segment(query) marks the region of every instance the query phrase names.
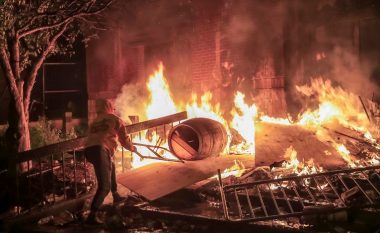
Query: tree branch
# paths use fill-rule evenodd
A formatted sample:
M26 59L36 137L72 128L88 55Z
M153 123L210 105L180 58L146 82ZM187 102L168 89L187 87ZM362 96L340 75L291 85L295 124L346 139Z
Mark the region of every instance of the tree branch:
M42 19L46 17L53 16L64 15L63 13L67 11L67 9L63 8L64 9L59 9L55 11L51 11L43 13L38 13L38 10L41 6L43 2L42 0L41 3L36 7L36 11L34 16L29 20L27 21L25 25L21 26L17 31L17 33L19 33L23 31L26 31L29 26L31 26L35 25L35 21L39 19ZM68 8L78 1L73 1L65 8Z
M98 9L92 11L91 12L89 8L88 13L89 15L98 14L105 10L106 9L112 4L114 0L109 0L106 4Z
M67 23L72 20L73 16L69 16L71 17L68 17L62 21L58 22L54 24L42 26L30 29L30 30L21 31L19 34L20 38L21 38L34 33L37 32L50 29L54 29L55 28L63 25Z
M74 11L65 18L58 22L48 25L41 26L32 28L28 30L22 30L18 32L20 38L24 37L31 34L41 31L55 28L65 24L73 19L80 17L93 15L98 14L105 10L113 1L114 0L109 0L106 4L98 9L90 11L91 10L85 9L87 8L87 4L85 4L80 7L76 10Z
M65 24L63 25L61 29L59 29L57 33L52 37L48 44L46 48L40 55L37 59L37 60L33 65L27 79L26 88L24 99L24 108L28 110L30 99L31 93L35 83L38 71L42 65L48 54L55 48L56 42L61 35L66 31L67 27L71 22L70 20Z
M48 14L38 14L37 12L37 14L33 16L30 20L27 20L26 24L22 26L20 24L20 27L16 32L17 35L19 32L19 31L24 30L29 26L34 24L35 20L39 19L37 18L42 18L46 16ZM38 5L36 8L37 10L41 5L43 3L39 4Z
M89 25L89 27L94 29L97 30L101 31L101 30L105 31L106 30L105 26L104 28L102 28L96 25L99 22L93 21L92 21L84 17L75 17L78 19L82 21L88 25Z
M24 31L28 28L27 27L34 24L36 20L41 19L45 17L47 17L54 14L57 14L58 12L54 13L44 14L40 14L34 15L30 20L29 19L27 23L19 28L17 33L19 33L20 31Z
M11 59L11 61L10 61L13 68L13 73L15 81L20 79L20 48L18 35L16 34L15 38L12 41L12 52L10 53Z
M11 93L15 101L17 102L17 101L20 97L15 78L13 74L12 68L10 62L6 47L5 46L1 48L1 58L2 64L5 70L5 76L8 82L8 84L10 88Z

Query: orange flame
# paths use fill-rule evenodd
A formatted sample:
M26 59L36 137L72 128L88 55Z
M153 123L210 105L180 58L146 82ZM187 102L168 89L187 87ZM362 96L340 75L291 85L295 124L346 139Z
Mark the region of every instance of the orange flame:
M206 92L200 97L193 93L191 101L182 106L176 104L173 98L167 81L164 76L164 68L161 62L156 70L149 78L147 85L149 92L149 97L145 115L146 119L150 119L160 117L178 112L186 109L189 118L200 117L205 117L218 121L224 125L228 134L229 143L223 153L241 153L254 155L255 151L255 121L258 117L258 108L254 105L249 105L244 101L245 95L239 92L235 92L234 107L231 112L233 117L231 121L227 121L223 116L220 104L212 104L213 99L212 92ZM318 137L328 137L319 130L319 127L332 122L337 122L341 125L359 132L370 142L375 143L376 141L370 132L370 124L360 102L358 97L351 93L345 91L339 87L333 87L330 81L325 81L321 79L316 79L312 81L310 86L298 86L295 88L309 99L314 99L318 104L317 109L308 109L300 114L297 121L293 122L290 118L286 119L269 117L264 115L260 116L260 120L277 124L289 125L296 124L309 129L315 130ZM294 173L301 174L306 174L320 171L321 169L314 165L312 160L306 162L300 162L297 157L297 153L292 146L285 151L285 158L288 160L283 164L284 168L291 169ZM344 160L351 167L357 166L357 163L344 145L333 142L333 144ZM154 133L149 135L142 133L141 137L134 137L132 141L147 144L154 144L160 136ZM242 137L244 141L238 145L230 145L232 128L236 130ZM153 162L158 162L155 160L143 160L134 157L132 166L136 167ZM150 155L150 152L142 148L138 148L141 153L145 155ZM375 156L369 162L378 164L380 160ZM237 162L235 164L238 170L242 170L243 166ZM170 154L163 153L162 156L171 158Z
M230 149L229 145L231 140L229 127L236 127L246 141L241 143L239 147L233 148L234 152L239 153L245 153L254 154L254 122L257 112L255 105L249 106L244 103L244 96L240 93L236 93L235 103L236 109L240 112L235 114L235 118L234 123L229 123L223 118L219 104L212 104L212 99L213 97L211 92L205 92L200 98L195 94L192 95L192 99L190 103L186 104L186 110L189 118L200 117L206 117L218 121L224 125L229 136L227 145L223 153L226 154ZM180 106L175 104L168 83L165 78L163 65L160 63L157 70L149 78L147 85L148 90L150 94L146 109L145 118L148 119L156 118L175 113L184 109ZM145 144L154 145L159 136L154 133L148 136L147 132L141 132L141 135L133 137L133 141ZM135 155L133 155L132 162L132 167L138 167L160 161L149 159L142 159ZM152 152L143 147L138 147L139 152L146 156L154 156ZM164 153L160 156L173 159L173 156L169 153ZM239 164L230 169L236 170L236 167L242 167L242 163L234 163ZM167 142L164 143L163 147L167 147ZM238 122L239 119L245 122Z
M294 174L301 175L312 174L317 173L322 171L322 168L318 167L315 165L313 160L311 159L305 163L304 162L300 162L297 157L297 151L291 146L285 150L284 158L288 161L285 161L282 165L284 168L292 170Z
M249 106L244 101L245 96L241 92L237 92L235 96L235 100L234 101L236 109L232 111L233 119L230 126L235 129L239 132L239 134L246 140L235 146L230 150L236 153L240 153L253 154L255 153L255 126L254 122L257 115L257 108L255 105Z
M312 125L319 125L336 120L342 125L349 128L364 133L369 133L367 129L369 127L369 122L358 97L352 93L344 91L341 87L333 87L330 81L319 78L312 81L310 86L296 86L296 89L302 94L310 98L315 95L319 104L318 109L313 111L309 109L300 115L298 123L305 126Z
M356 167L356 165L353 161L351 157L350 152L343 144L338 144L334 147L336 147L336 149L345 161L347 162L350 167Z
M178 108L176 106L174 102L170 91L169 86L163 74L164 68L162 63L160 63L157 71L155 71L153 75L150 76L147 85L150 95L148 104L146 110L146 115L147 119L151 119L161 117L172 114L178 112Z
M233 165L229 168L225 169L221 175L222 178L225 178L231 176L237 177L241 177L244 174L245 168L244 164L238 160L235 159L234 161L234 165Z

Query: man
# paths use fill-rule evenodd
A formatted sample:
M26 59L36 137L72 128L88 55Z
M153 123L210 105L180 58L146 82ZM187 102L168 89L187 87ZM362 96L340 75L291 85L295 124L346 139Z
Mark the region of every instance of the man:
M114 203L122 200L123 198L117 193L117 188L114 159L114 155L119 141L123 147L133 152L137 150L133 145L130 138L127 133L124 122L117 116L113 113L114 111L112 103L108 100L103 99L99 99L95 101L97 117L90 126L85 152L86 157L89 162L93 164L97 180L98 186L91 205L91 211L87 219L87 223L94 224L101 224L101 221L97 218L96 214L110 190L112 192Z

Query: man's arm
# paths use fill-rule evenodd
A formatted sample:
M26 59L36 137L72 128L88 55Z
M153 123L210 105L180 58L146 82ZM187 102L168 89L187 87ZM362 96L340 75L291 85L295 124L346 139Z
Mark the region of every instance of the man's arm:
M125 148L133 152L136 150L135 146L133 146L131 139L129 136L125 126L123 125L119 128L118 132L118 136L120 144Z

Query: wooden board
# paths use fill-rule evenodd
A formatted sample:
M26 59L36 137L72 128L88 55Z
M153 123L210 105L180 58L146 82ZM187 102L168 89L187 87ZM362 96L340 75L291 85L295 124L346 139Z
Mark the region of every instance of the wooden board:
M216 175L219 168L222 171L234 165L234 160L236 159L243 163L246 168L250 168L254 166L254 156L242 155L225 155L227 156L211 157L203 160L191 161L185 161L185 163L171 162L161 162L148 165L135 169L133 169L118 175L117 182L140 195L151 201L159 198L178 190L200 181Z
M176 155L182 159L190 160L195 157L197 156L198 152L193 148L186 142L181 138L180 137L177 133L173 133L171 137L172 149L173 153L174 151Z
M347 165L332 145L328 140L324 141L318 139L314 132L305 129L301 127L292 125L293 126L281 125L261 122L256 125L256 166L269 165L274 162L278 162L284 159L285 150L292 145L297 152L298 161L308 161L309 159L313 159L315 164L317 164L325 168L333 168L344 167Z

